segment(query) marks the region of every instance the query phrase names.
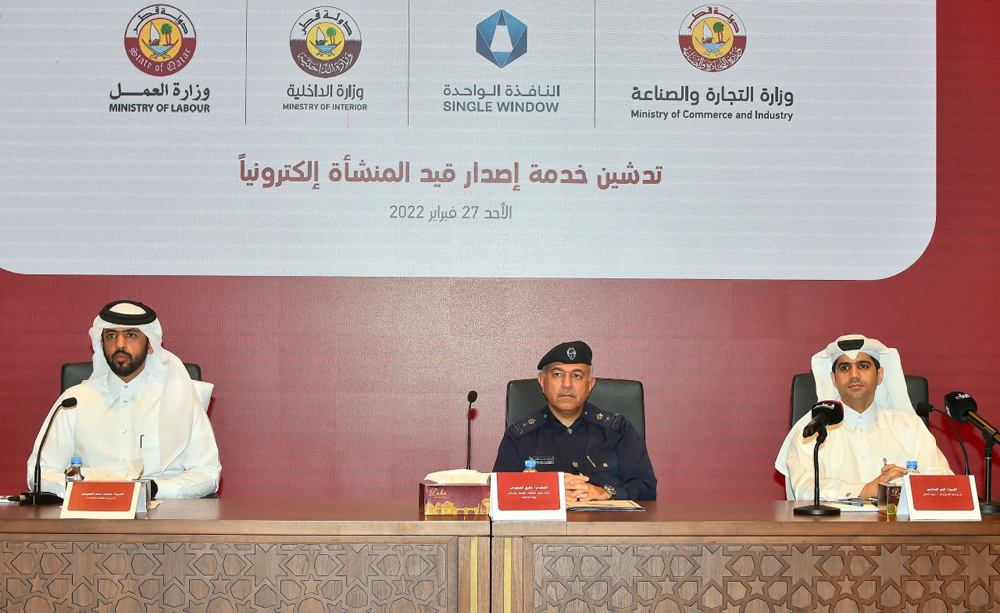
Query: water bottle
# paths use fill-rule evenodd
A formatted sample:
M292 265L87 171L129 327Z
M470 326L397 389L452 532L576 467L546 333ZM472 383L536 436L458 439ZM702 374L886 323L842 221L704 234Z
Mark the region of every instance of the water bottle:
M72 482L83 481L84 479L82 472L82 458L79 456L73 456L71 459L71 463L65 472L65 479L67 487Z
M918 466L918 461L907 461L906 469L908 474L919 475Z
M525 468L523 472L537 472L536 465L536 461L533 459L525 460Z

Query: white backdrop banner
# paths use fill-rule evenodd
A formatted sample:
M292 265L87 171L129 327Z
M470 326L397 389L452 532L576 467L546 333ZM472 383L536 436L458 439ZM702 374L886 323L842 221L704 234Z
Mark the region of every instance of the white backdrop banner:
M918 259L930 240L935 222L936 41L935 2L816 2L553 1L463 2L322 0L333 4L201 2L3 2L0 6L0 110L2 114L0 268L29 274L273 275L615 278L878 279L900 273Z

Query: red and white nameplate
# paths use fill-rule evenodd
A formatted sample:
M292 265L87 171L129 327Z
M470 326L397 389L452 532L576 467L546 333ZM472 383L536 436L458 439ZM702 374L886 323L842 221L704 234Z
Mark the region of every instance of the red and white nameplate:
M492 520L566 520L566 510L563 477L562 472L536 472L534 473L492 473L490 481L491 494L490 507L490 515Z
M140 483L131 481L115 482L88 481L69 482L62 508L60 518L130 519L135 518L140 490Z
M910 520L981 520L975 480L973 476L931 475L906 475L903 480L903 485L899 503L898 515L908 515Z

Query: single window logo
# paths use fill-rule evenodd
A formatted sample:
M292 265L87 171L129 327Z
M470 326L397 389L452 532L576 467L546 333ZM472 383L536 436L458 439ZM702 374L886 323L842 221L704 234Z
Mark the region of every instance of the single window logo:
M502 68L527 53L527 26L504 10L500 10L478 24L476 28L476 49L478 53L496 65Z

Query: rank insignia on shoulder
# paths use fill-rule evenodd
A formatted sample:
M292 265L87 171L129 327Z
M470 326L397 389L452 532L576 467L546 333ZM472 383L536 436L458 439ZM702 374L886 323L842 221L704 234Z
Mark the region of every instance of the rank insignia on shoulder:
M603 413L598 413L596 417L600 420L604 418L604 417Z
M526 421L527 425L532 425L535 423L535 419L533 418L531 418Z

